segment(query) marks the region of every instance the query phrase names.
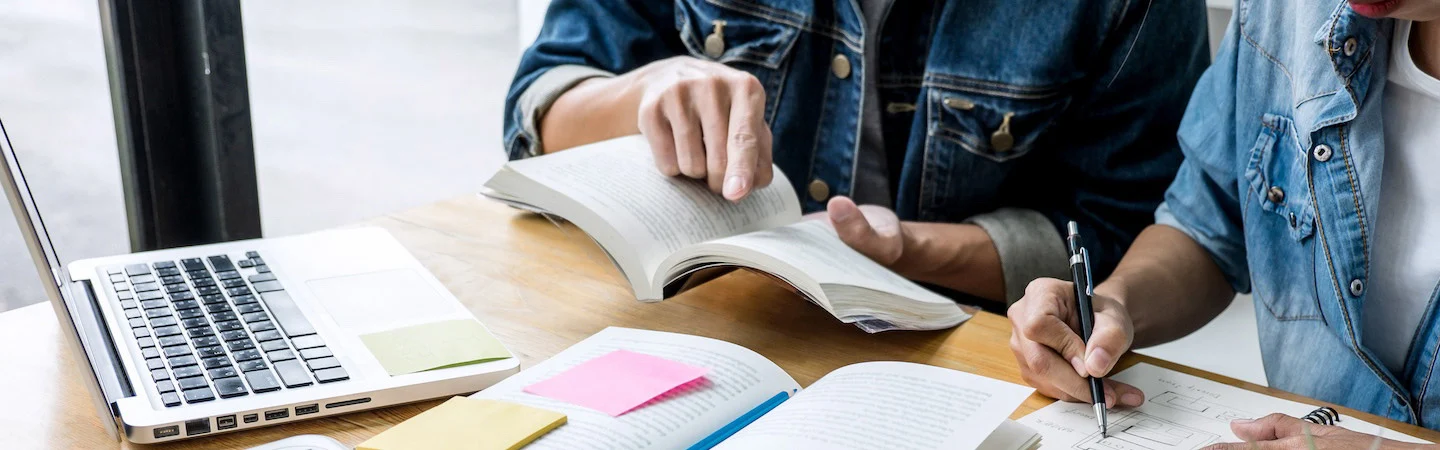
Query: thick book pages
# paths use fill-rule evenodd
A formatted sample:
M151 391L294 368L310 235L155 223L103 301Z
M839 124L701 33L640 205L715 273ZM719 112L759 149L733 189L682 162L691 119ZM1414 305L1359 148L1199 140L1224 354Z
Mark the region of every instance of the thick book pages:
M1108 437L1100 437L1092 407L1088 404L1056 402L1023 418L1019 422L1040 431L1048 445L1064 446L1082 450L1121 449L1156 450L1186 450L1202 448L1215 443L1240 442L1228 426L1232 420L1259 418L1271 413L1282 413L1301 418L1318 407L1261 394L1148 364L1138 364L1111 378L1139 388L1146 394L1146 402L1137 408L1110 410ZM1428 442L1351 417L1342 417L1335 425L1356 431L1405 442L1424 443Z
M799 202L785 175L776 168L775 181L735 204L712 192L699 180L665 176L657 170L645 140L639 136L621 138L509 163L487 182L485 196L531 211L558 215L577 225L600 245L626 278L638 300L660 301L667 289L700 269L725 266L750 268L776 276L844 322L854 324L867 331L939 329L952 327L971 317L951 300L929 291L870 260L844 244L825 221L802 221Z
M858 363L833 371L804 390L789 375L765 358L741 346L717 340L681 334L610 327L543 362L472 396L506 401L564 413L569 421L535 441L526 449L688 449L702 443L718 443L717 448L857 448L1031 450L1039 437L1004 419L1032 392L1030 388L948 369L903 362ZM711 370L701 382L679 388L619 417L526 392L522 389L595 357L621 349L658 356ZM764 409L779 393L796 393L774 409ZM761 417L750 423L736 419L757 414ZM718 432L738 429L737 433L728 436Z

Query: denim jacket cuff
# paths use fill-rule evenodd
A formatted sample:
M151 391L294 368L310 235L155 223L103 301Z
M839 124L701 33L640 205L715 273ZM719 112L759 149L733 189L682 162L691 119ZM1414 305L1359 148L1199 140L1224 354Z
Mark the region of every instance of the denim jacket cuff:
M1055 225L1041 213L1029 209L1003 208L996 211L971 217L965 222L978 225L988 233L1000 257L1005 287L1006 304L1012 304L1022 297L1029 283L1038 277L1069 278L1065 245Z
M535 80L518 98L517 107L521 116L520 124L522 133L526 136L525 145L511 148L509 157L513 160L539 155L543 148L540 138L539 124L541 119L555 101L564 93L582 81L597 77L614 77L613 73L583 65L560 65L550 69Z

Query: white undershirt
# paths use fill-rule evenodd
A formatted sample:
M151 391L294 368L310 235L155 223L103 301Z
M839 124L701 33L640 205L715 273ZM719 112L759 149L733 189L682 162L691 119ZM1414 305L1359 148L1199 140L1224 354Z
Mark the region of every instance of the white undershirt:
M1385 150L1380 198L1368 292L1364 307L1364 344L1380 356L1381 361L1397 374L1403 371L1412 340L1440 281L1440 81L1420 70L1416 65L1409 50L1410 21L1397 21L1383 103Z

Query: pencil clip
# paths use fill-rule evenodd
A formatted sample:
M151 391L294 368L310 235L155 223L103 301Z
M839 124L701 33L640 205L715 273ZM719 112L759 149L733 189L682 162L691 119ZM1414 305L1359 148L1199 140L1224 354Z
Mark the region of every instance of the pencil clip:
M1314 410L1301 419L1311 423L1322 425L1333 425L1340 420L1340 416L1337 410L1327 406L1323 406Z
M1081 248L1081 256L1086 272L1086 294L1093 297L1094 280L1091 267L1091 262L1088 256L1088 249Z

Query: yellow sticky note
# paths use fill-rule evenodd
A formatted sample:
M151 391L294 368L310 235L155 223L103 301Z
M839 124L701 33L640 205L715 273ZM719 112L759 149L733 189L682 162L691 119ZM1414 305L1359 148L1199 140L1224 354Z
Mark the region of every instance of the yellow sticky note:
M560 413L502 401L457 396L436 407L419 414L375 436L359 445L356 450L394 450L415 449L434 450L457 449L477 450L504 449L511 450L520 448L566 422L566 416Z
M391 376L395 376L441 368L452 367L512 357L498 340L489 333L477 320L463 319L422 324L360 336L361 340Z

